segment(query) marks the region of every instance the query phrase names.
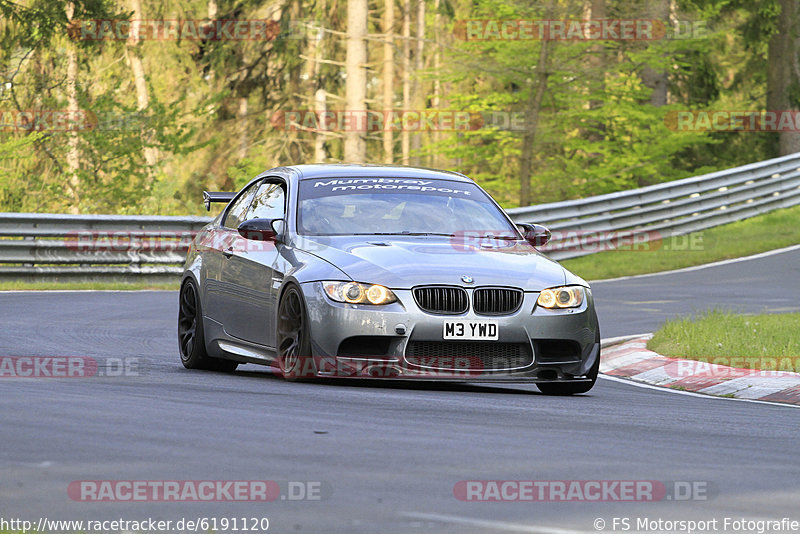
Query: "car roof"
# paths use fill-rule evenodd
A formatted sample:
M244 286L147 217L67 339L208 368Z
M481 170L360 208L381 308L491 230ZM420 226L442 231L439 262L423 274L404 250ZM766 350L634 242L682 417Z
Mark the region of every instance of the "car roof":
M296 172L299 180L334 177L382 177L405 178L418 178L437 179L464 182L472 182L472 180L460 173L426 168L397 165L359 164L304 164L283 167Z

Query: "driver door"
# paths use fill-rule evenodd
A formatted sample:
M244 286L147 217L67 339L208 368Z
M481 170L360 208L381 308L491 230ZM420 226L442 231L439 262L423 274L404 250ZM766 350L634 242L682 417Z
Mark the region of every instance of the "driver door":
M231 248L226 252L221 273L221 280L226 292L226 299L224 326L227 333L233 337L274 348L275 342L275 323L273 319L276 305L277 292L273 287L275 281L279 286L284 274L276 270L279 260L278 248L283 246L273 241L262 241L246 239L233 229ZM283 219L285 215L286 187L282 180L267 178L258 185L248 210L239 223L256 218Z

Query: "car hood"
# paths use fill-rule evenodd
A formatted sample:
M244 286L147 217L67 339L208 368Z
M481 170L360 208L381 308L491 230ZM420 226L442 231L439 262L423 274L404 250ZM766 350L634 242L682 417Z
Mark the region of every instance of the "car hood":
M315 237L299 237L297 246L335 265L355 281L381 284L394 289L408 289L414 286L432 284L465 285L462 277L472 277L474 286L497 285L518 287L532 291L565 284L568 272L557 263L544 256L526 242L495 240L472 244L455 238L420 236L407 237L391 236L319 236Z

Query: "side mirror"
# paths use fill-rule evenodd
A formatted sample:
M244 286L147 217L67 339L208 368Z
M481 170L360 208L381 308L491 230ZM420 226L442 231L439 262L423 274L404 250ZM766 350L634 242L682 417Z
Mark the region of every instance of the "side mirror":
M239 234L246 239L258 241L263 241L278 242L279 236L283 229L283 219L254 218L243 222L237 228Z
M545 227L541 225L535 224L522 223L517 225L526 241L528 241L533 246L538 247L546 245L551 240L551 232Z

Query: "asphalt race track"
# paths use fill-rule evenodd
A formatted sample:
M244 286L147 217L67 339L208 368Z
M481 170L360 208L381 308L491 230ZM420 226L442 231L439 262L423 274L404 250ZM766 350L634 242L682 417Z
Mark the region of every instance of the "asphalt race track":
M603 338L654 331L665 319L679 315L686 315L716 307L729 309L744 313L783 313L800 311L800 247L783 252L743 261L736 261L716 266L656 275L591 283L601 325Z
M790 407L694 396L601 379L590 394L569 398L546 397L535 392L535 387L352 385L283 382L256 366L242 366L234 375L186 370L179 363L176 338L177 292L0 292L0 356L84 356L107 362L122 361L132 365L124 375L68 379L0 378L0 517L30 519L126 519L269 518L269 532L305 533L480 532L528 532L566 534L556 528L582 532L613 531L613 518L629 518L634 532L637 519L706 520L732 518L800 520L800 410ZM800 249L751 260L680 273L595 283L593 287L604 338L653 331L665 318L718 306L753 312L800 311ZM67 495L69 483L84 480L263 480L320 483L320 500L278 500L271 502L82 502ZM464 480L639 480L694 483L701 489L693 499L650 502L463 502L454 497L454 485Z

